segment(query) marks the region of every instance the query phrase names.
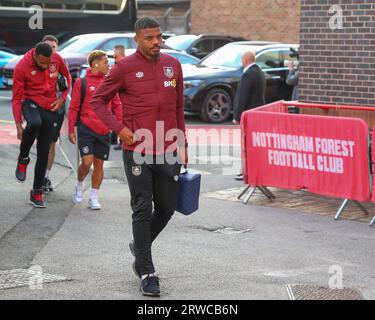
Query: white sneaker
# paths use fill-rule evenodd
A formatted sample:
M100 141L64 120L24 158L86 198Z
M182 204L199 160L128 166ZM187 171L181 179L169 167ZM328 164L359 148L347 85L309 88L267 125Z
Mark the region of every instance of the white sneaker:
M89 201L89 208L92 210L100 210L101 208L101 206L98 200L98 198L90 198Z
M75 193L73 195L72 199L74 204L80 204L82 202L83 198L84 189L78 188L76 185L75 189Z

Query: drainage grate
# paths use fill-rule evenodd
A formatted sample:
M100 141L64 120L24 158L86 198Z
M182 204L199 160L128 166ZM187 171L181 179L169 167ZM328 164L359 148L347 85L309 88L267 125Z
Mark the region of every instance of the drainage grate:
M31 288L40 288L45 283L49 283L67 281L71 281L72 279L67 278L60 276L45 273L41 272L41 268L31 268L29 269L16 269L1 271L0 269L0 290L21 287L27 286Z
M309 285L286 285L287 289L290 300L364 300L361 294L355 290L349 288L337 289L331 289L326 287Z

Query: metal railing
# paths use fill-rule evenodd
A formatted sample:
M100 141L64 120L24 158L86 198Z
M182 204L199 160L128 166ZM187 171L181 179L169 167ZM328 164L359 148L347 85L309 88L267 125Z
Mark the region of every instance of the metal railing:
M184 15L178 16L173 16L172 13L174 9L170 6L165 12L163 16L159 17L155 17L155 18L159 23L161 26L162 30L177 34L185 34L190 33L191 27L190 18L191 20L191 14L192 10L190 8Z

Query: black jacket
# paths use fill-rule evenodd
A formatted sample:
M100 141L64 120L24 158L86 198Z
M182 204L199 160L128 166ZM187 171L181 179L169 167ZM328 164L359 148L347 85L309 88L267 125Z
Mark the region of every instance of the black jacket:
M243 75L238 85L238 86L234 103L234 119L239 122L241 117L242 112L265 104L265 99L266 79L264 73L259 66L255 64L248 69Z

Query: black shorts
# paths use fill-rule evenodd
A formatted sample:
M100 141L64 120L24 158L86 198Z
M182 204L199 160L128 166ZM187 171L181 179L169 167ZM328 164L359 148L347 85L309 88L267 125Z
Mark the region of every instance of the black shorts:
M64 107L58 112L57 113L57 125L55 129L55 132L53 138L53 142L57 142L60 136L60 132L65 118L65 109Z
M89 155L94 155L94 157L103 160L108 160L109 156L110 148L110 134L104 135L100 135L94 132L90 129L81 123L77 125L78 139L78 145L81 157Z

